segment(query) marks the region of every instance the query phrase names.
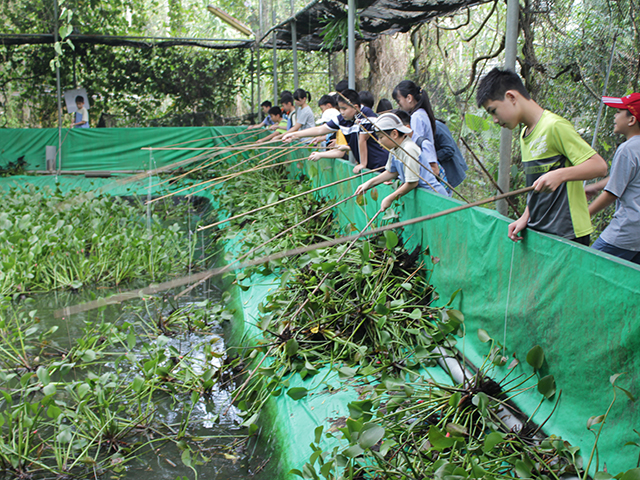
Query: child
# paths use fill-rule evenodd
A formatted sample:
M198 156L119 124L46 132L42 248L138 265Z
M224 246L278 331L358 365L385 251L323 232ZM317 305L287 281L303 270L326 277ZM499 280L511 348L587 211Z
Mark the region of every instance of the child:
M436 127L435 118L429 99L428 94L411 81L406 80L399 83L392 93L392 98L397 102L401 109L407 112L411 115L411 128L413 132L412 140L420 146L422 150L420 160L423 165L430 166L434 174L442 177L438 163L435 147L434 132Z
M607 167L606 163L577 133L568 121L540 107L530 96L517 74L509 70L494 68L479 83L476 99L478 106L482 106L493 117L494 122L506 128L513 129L520 123L524 126L520 141L527 186L535 186L535 192L529 192L525 213L508 227L508 237L514 241L522 240L521 232L528 227L541 232L551 233L588 246L592 228L582 181L606 175Z
M308 101L311 100L311 94L303 89L298 89L294 92L293 96L296 107L296 123L291 126L290 131L306 130L315 126L315 120L313 112L311 108L308 104Z
M277 127L276 133L281 135L286 133L287 121L283 117L283 113L279 106L274 106L269 109L269 115L273 125L276 125Z
M418 175L420 168L418 161L420 154L420 148L410 139L411 129L403 124L399 117L392 113L385 113L376 119L375 129L383 132L387 135L379 135L379 141L391 151L384 172L374 177L358 187L355 193L359 195L364 193L369 189L379 184L399 177L402 183L400 187L382 200L380 209L384 211L392 204L394 200L408 193L417 187L430 188ZM447 195L440 184L441 194Z
M360 105L358 93L352 89L347 89L342 92L345 98L339 97L338 104L341 115L339 115L337 121L331 120L324 125L313 128L303 132L293 132L285 134L283 141L288 141L305 136L316 136L338 131L342 131L358 164L354 167L353 172L358 173L364 168L376 169L385 165L389 154L372 138L365 131L373 132L373 125L367 117L357 118L358 112L352 105ZM340 158L344 155L344 151L340 149L336 149L323 152L314 152L310 157L311 161L321 158Z
M447 180L450 185L455 188L466 178L466 171L468 168L463 156L458 147L449 129L443 121L436 119L436 126L434 134L434 144L436 151L438 162L447 173Z
M616 209L613 219L592 246L592 248L608 253L640 265L640 93L634 93L623 98L605 97L601 98L606 105L619 109L614 116L614 133L624 135L626 140L617 150L612 162L610 176L595 184L588 186L584 189L593 193L604 188L604 192L589 206L589 214L593 215L616 201Z
M84 100L83 96L79 95L75 99L77 110L74 114L74 121L72 124L72 128L89 128L89 121L88 112L84 105Z
M319 125L326 124L330 120L336 121L340 113L336 108L336 103L335 98L331 95L323 95L318 102L318 105L322 113L321 119L319 121ZM333 133L325 136L318 136L310 143L315 144L328 144L336 135Z
M423 180L421 186L427 187L430 190L443 195L450 196L450 194L447 188L437 180L430 168L427 168L428 164L424 165L419 165L419 175L428 182L429 186L427 186ZM411 117L405 110L397 109L390 112L397 116L403 124L410 129ZM390 182L384 184L390 184Z
M384 98L383 98L379 100L376 110L376 113L379 114L389 112L393 109L393 107L391 103L388 99Z
M360 102L360 106L362 110L365 106L366 107L372 111L373 107L374 107L375 101L373 94L369 91L360 91L359 94ZM369 115L365 113L365 115L369 116L371 115Z
M264 127L268 127L274 124L271 120L269 112L273 104L269 101L264 101L261 105L262 111L265 116L264 120L260 123L247 127L248 130Z
M287 92L283 92L280 99L282 116L287 122L287 131L290 130L295 121L294 110L294 99L292 95ZM282 133L278 133L279 127L278 123L269 127L269 130L273 130L274 132L267 136L256 141L257 144L262 143L278 140L282 138Z

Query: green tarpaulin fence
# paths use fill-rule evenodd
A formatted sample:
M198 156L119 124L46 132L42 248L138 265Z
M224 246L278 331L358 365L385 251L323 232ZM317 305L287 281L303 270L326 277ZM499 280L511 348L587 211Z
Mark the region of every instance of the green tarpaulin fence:
M204 150L142 150L142 148L158 148L179 143L190 142L177 147L188 148L199 148L234 144L241 140L242 135L225 138L241 131L238 127L173 127L169 128L118 128L62 129L61 170L140 170L161 167L202 154ZM28 170L46 170L46 146L58 147L58 129L0 129L0 167L24 157Z

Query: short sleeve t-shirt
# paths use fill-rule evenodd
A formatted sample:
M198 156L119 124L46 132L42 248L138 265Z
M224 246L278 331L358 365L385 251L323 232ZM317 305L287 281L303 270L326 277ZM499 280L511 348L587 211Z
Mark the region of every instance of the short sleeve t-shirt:
M400 146L393 149L390 154L385 168L389 173L397 173L399 178L402 183L413 182L418 182L418 187L426 189L433 192L448 196L446 191L443 186L435 177L432 172L424 168L419 164L418 159L421 151L420 147L406 136Z
M596 153L578 134L570 123L561 117L545 110L534 130L527 137L524 129L520 140L522 155L522 160L526 177L526 185L531 186L539 177L551 171L581 164ZM569 239L579 238L588 235L593 231L582 181L570 181L560 185L553 193L540 193L528 192L528 204L530 216L528 227L540 232L551 233Z
M426 165L430 163L437 163L437 156L435 146L434 136L429 117L427 113L424 109L420 108L412 113L410 125L413 132L412 140L417 143L421 136L421 149L420 162Z
M300 130L303 130L311 128L315 126L315 120L313 112L311 108L308 105L303 108L296 108L296 122L301 124Z
M636 135L630 138L619 147L613 159L608 183L604 189L617 197L615 213L612 220L601 235L602 240L609 244L625 250L640 251L640 136Z
M81 125L76 125L75 128L89 128L89 118L87 109L84 106L83 108L76 111L74 115L74 123L78 123L82 121L87 122Z
M347 120L340 114L337 119L328 121L326 125L330 130L342 132L346 139L351 151L358 162L360 161L359 142L359 135L365 131L373 132L373 125L366 117L353 120ZM386 165L389 153L380 146L373 138L369 137L366 144L368 152L367 163L367 168L372 169L378 168Z

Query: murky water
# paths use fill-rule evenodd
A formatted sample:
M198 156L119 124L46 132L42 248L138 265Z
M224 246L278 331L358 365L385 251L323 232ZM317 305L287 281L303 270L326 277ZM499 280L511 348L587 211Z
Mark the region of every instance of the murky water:
M246 439L246 429L240 426L242 418L237 415L237 410L231 404L233 384L220 385L215 383L210 393L198 400L190 415L186 438L191 445L196 445L200 455L190 469L182 460L183 449L174 442L157 443L132 461L121 467L116 464L106 471L97 473L96 478L110 479L163 480L173 480L179 477L195 478L195 471L198 479L273 479L277 461L271 457L275 454L270 447L269 436L262 431L256 436ZM78 292L56 292L33 296L29 309L37 309L39 319L45 330L55 325L59 326L52 341L64 348L71 346L81 336L85 327L93 323L101 322L141 324L141 319L149 320L149 311L154 318L152 309L145 308L142 299L75 315L70 318L54 319L54 312L59 308L84 302L99 296L105 297L116 292L106 289L91 291L87 290ZM167 333L167 348L173 347L182 355L190 355L195 359L204 360L202 351L195 347L204 342L209 342L221 358L214 358L214 367L222 367L225 349L223 325L212 323L200 332ZM184 417L191 408L191 403L183 405L167 394L166 398L155 400L156 418L178 430ZM220 301L220 291L215 285L206 283L198 287L179 299L179 308L201 302L207 302L211 305ZM137 442L154 441L153 432L147 431L130 440ZM167 302L166 297L158 297L153 301L155 306ZM138 342L133 351L138 354L142 342Z

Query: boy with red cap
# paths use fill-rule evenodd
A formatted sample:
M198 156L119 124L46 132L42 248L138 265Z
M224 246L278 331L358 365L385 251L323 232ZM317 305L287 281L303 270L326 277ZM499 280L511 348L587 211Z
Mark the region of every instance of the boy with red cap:
M634 93L621 98L613 97L602 97L603 104L619 109L614 116L614 133L624 135L627 140L618 147L613 159L609 177L585 188L587 194L591 195L604 188L604 192L589 205L589 212L592 216L616 201L616 208L614 216L611 222L591 247L640 265L640 93Z

